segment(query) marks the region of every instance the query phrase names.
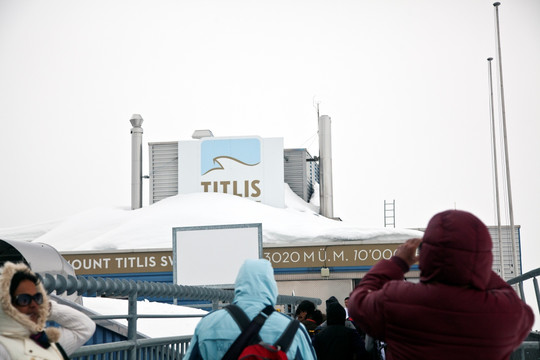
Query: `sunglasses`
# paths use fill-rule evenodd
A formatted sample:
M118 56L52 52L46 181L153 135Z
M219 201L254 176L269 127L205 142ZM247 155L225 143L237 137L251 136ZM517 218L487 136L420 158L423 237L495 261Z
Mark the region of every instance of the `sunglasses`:
M37 305L41 305L43 302L43 295L39 292L34 295L25 294L21 294L17 295L13 301L14 304L20 306L26 306L30 305L31 301L34 300Z

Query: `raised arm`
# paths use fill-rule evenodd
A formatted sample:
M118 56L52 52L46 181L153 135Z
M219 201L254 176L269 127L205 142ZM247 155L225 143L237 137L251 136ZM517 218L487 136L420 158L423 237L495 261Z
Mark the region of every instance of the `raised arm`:
M51 301L51 307L50 314L48 319L57 323L61 326L59 329L61 335L60 336L59 343L66 352L69 355L82 346L85 342L89 340L94 333L96 324L90 318L81 312L66 305L59 304L55 302Z

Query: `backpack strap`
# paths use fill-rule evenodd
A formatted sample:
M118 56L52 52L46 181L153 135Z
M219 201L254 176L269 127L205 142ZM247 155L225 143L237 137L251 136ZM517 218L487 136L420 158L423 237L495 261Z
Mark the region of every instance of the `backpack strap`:
M290 321L287 327L280 337L279 338L274 345L286 353L288 350L294 339L296 333L299 327L300 322L297 320L293 320L291 321Z
M248 325L235 340L222 359L225 360L230 360L237 359L240 354L246 346L259 342L260 340L259 332L264 323L274 310L273 306L269 305L262 310L258 315L254 317ZM229 306L225 308L231 314L236 321L235 315L232 315L236 310L227 309ZM243 311L235 305L240 311ZM244 312L243 316L247 317Z
M238 325L242 331L246 329L250 322L250 320L245 313L241 308L234 304L231 304L227 306L226 305L225 310L231 315Z
M250 323L250 320L243 310L238 306L235 304L231 304L227 306L226 305L225 310L230 314L237 324L242 332L246 330ZM263 340L259 337L258 332L256 338L258 343L259 342Z

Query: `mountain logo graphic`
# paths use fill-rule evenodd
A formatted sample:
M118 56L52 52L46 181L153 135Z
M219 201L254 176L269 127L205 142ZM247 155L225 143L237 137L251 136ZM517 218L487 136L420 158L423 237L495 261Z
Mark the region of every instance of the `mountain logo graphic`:
M221 159L229 159L246 166L254 166L259 164L261 160L261 144L260 139L254 138L242 138L238 139L218 139L214 140L210 139L202 141L200 154L201 156L201 176L215 170L224 170Z

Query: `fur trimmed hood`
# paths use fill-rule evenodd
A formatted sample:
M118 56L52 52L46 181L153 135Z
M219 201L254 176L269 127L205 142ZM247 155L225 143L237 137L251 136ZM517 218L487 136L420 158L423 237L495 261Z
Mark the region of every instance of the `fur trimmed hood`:
M19 272L23 272L35 275L28 266L22 263L16 263L6 262L0 270L0 335L15 337L25 337L45 330L51 342L57 342L61 333L55 328L51 328L45 329L46 322L49 315L50 302L46 292L41 282L36 285L37 290L43 294L43 302L39 307L39 311L38 318L36 323L18 310L12 305L12 301L9 290L13 276Z

